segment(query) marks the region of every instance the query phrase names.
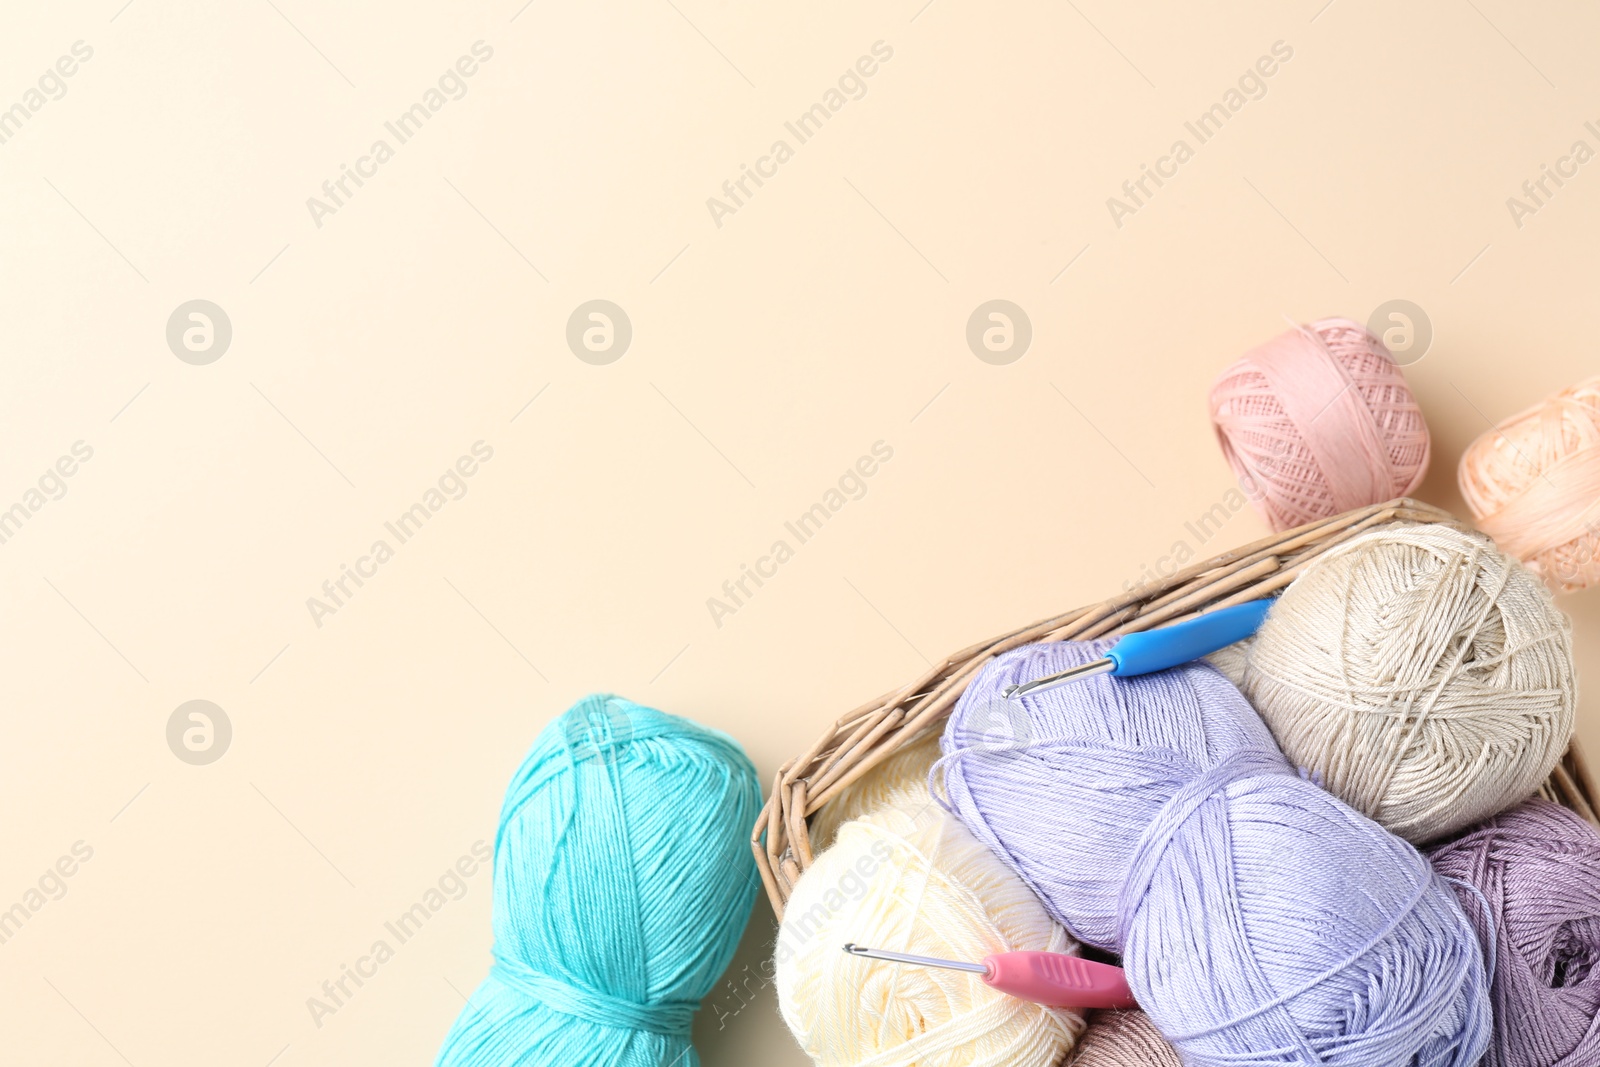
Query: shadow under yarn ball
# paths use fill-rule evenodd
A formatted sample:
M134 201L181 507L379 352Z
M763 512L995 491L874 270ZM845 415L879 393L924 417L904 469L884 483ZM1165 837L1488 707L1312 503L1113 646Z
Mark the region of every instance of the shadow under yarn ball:
M1030 723L1026 746L1004 748L971 741L969 713L998 698L1005 687L1099 658L1111 641L1024 646L990 661L965 691L944 734L941 766L949 802L964 824L1032 887L1056 917L1083 941L1119 952L1139 1004L1189 1067L1472 1067L1489 1041L1490 1015L1482 953L1455 897L1415 849L1294 772L1249 704L1216 669L1200 663L1133 678L1098 676L1021 698Z
M695 723L616 697L591 695L543 729L508 787L496 837L493 899L494 965L447 1035L436 1062L439 1067L691 1067L700 1061L689 1039L693 1015L728 965L750 915L759 882L746 836L761 804L755 769L733 738Z
M1600 834L1578 815L1546 800L1535 798L1476 827L1458 839L1436 848L1430 855L1436 870L1453 881L1463 906L1493 960L1492 992L1496 1022L1493 1040L1481 1067L1572 1067L1600 1064Z
M1330 791L1395 833L1419 844L1445 836L1532 796L1571 742L1577 693L1568 622L1537 578L1479 534L1435 524L1377 530L1356 537L1313 563L1285 591L1244 655L1238 681L1291 761Z

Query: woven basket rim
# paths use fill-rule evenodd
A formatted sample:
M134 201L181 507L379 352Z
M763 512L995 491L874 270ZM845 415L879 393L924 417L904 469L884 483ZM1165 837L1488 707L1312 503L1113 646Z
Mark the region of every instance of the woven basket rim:
M1271 595L1290 583L1309 563L1333 547L1371 528L1389 524L1438 523L1470 528L1447 511L1405 496L1277 533L1203 561L1109 599L1038 621L946 656L910 682L854 709L823 732L811 747L778 768L767 800L752 830L751 845L767 894L780 920L797 879L814 861L809 834L809 819L829 799L901 749L940 727L971 679L993 657L1024 644L1125 634L1188 618L1203 612ZM1575 738L1540 793L1597 824L1595 784Z

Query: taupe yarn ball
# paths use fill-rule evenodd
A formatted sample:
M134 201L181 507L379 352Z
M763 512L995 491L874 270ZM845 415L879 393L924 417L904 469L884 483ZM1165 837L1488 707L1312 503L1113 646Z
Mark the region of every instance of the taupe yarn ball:
M1572 736L1577 695L1569 624L1539 580L1480 534L1437 524L1375 530L1357 537L1314 562L1289 586L1246 652L1239 685L1265 719L1286 755L1321 785L1390 830L1415 844L1436 839L1512 806L1534 793L1563 754Z
M1076 1047L1059 1067L1181 1067L1181 1062L1175 1049L1166 1041L1144 1013L1139 1011L1103 1011L1092 1016L1089 1026Z

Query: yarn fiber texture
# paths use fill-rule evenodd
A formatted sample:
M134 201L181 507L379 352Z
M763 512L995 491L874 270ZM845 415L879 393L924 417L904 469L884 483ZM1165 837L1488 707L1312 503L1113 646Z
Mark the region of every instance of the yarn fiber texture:
M869 771L824 804L811 820L809 831L812 851L820 851L832 844L840 827L848 821L887 806L900 805L915 811L931 802L927 782L928 773L940 754L938 732L905 747Z
M1099 1011L1092 1016L1088 1029L1061 1067L1182 1067L1177 1052L1164 1038L1143 1011Z
M1471 1067L1489 1039L1490 1015L1481 949L1454 896L1415 849L1294 772L1249 704L1215 669L1201 663L1128 679L1100 675L1020 699L1024 720L1011 743L991 744L968 725L990 719L1005 687L1100 658L1112 641L1022 646L987 663L960 699L944 735L941 767L950 804L963 822L1034 889L1052 913L1083 941L1120 953L1134 997L1189 1067Z
M1600 582L1600 376L1562 391L1535 406L1509 418L1475 440L1463 454L1458 470L1459 487L1478 525L1507 552L1520 559L1557 589L1572 590Z
M1493 959L1492 990L1496 1027L1482 1067L1581 1067L1600 1063L1600 852L1600 834L1579 816L1549 801L1535 799L1494 818L1431 853L1436 870L1475 889L1458 886L1458 897Z
M612 696L590 696L542 731L507 789L495 845L493 967L456 1020L437 1058L438 1067L686 1067L700 1063L689 1037L693 1014L730 961L752 909L758 881L747 839L761 802L755 769L733 738L686 720Z
M1421 409L1386 347L1362 325L1345 318L1330 318L1288 331L1254 349L1222 372L1210 391L1211 417L1225 456L1249 499L1275 532L1410 493L1423 481L1430 461L1430 437Z
M1411 842L1425 842L1451 833L1532 796L1564 752L1573 733L1577 694L1568 621L1536 578L1478 534L1433 524L1373 530L1337 547L1308 567L1283 593L1246 653L1240 686L1261 714L1289 759L1350 805Z
M1020 1000L990 989L977 974L856 958L841 951L845 943L974 962L994 953L1016 950L1077 952L1077 943L1049 916L1040 901L954 819L926 798L922 803L883 807L840 826L835 845L822 852L799 880L785 910L775 954L775 982L782 1016L805 1052L822 1067L1054 1067L1085 1027L1081 1015Z

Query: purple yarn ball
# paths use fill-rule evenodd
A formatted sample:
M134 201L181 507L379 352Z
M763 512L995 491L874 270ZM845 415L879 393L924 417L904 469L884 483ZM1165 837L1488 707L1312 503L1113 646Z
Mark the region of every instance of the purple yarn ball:
M1600 834L1578 815L1549 801L1534 799L1482 823L1430 853L1434 868L1454 884L1465 912L1473 922L1493 963L1490 991L1497 1025L1482 1067L1582 1067L1600 1064L1600 871Z
M1120 952L1134 996L1190 1067L1471 1067L1487 1048L1491 1023L1487 983L1477 938L1451 891L1416 850L1293 771L1255 711L1224 677L1204 663L1129 679L1101 675L1009 702L1000 695L1006 687L1097 659L1111 641L1026 645L991 661L965 690L942 739L944 788L954 814L1035 890L1055 917L1085 942Z

